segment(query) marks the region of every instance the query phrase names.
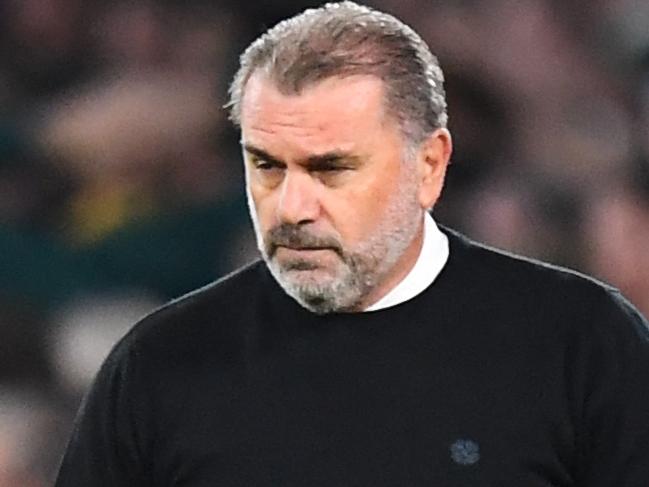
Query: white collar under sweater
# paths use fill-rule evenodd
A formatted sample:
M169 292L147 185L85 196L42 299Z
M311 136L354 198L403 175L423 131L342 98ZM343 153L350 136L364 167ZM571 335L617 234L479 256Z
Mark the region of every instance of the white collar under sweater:
M448 238L441 232L430 214L426 212L424 220L424 232L422 248L415 264L406 277L382 298L378 301L363 311L374 311L394 306L411 299L419 294L434 282L448 260L449 254Z

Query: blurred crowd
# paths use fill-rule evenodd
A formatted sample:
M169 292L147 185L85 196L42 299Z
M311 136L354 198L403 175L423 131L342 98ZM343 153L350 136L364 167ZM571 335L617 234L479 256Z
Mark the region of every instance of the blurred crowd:
M41 487L51 482L81 397L109 348L138 318L160 304L208 282L256 256L247 215L237 134L222 108L240 51L263 30L285 17L322 2L272 1L254 2L179 0L3 0L0 4L0 487ZM413 26L428 41L446 73L450 123L456 146L444 194L434 213L438 221L495 246L590 273L620 288L642 312L649 315L649 2L640 0L378 0L366 3L393 13Z

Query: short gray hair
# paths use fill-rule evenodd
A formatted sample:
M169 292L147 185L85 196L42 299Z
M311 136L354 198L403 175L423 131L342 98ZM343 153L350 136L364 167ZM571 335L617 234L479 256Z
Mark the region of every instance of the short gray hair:
M385 83L387 112L397 120L407 141L417 146L437 128L445 127L447 122L446 105L442 70L428 46L414 30L391 15L348 1L338 3L329 3L319 8L309 9L272 27L252 43L240 56L240 67L230 87L230 102L226 105L230 110L230 119L238 126L241 121L241 107L245 86L254 72L262 69L284 94L298 94L306 87L324 79L337 76L370 75L378 77Z

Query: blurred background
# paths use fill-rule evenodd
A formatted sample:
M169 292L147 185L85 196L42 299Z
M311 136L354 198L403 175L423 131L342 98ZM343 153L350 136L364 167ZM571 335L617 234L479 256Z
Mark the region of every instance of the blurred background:
M239 2L232 0L197 1L1 0L0 5L0 487L40 487L51 483L82 395L112 344L140 317L167 300L205 284L256 256L246 209L237 134L221 108L241 50L266 28L316 2L281 1ZM493 245L587 272L619 287L642 312L649 315L649 3L645 0L376 0L367 3L395 14L418 30L439 58L446 75L451 130L456 144L445 192L435 211L437 220Z

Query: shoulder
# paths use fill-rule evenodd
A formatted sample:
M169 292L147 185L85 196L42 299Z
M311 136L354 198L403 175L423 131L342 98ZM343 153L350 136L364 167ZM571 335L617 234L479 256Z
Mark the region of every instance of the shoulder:
M572 293L603 294L618 293L617 289L609 285L581 272L509 252L477 242L451 229L443 228L449 239L450 251L450 260L455 260L454 265L462 271L470 274L473 282L477 285L489 284L496 289L501 288L511 291L517 291L523 293L527 291L546 291L537 298L542 298L546 292L551 295L572 289Z
M147 316L138 326L145 328L157 324L172 321L179 318L186 319L196 318L201 319L216 311L221 315L227 315L232 314L245 307L253 300L260 287L260 279L265 273L265 266L262 261L258 260L232 272L205 286L190 292L165 304Z
M524 315L550 329L555 325L602 335L619 334L638 336L644 341L649 341L649 325L636 309L616 288L593 277L577 271L514 254L479 243L451 229L443 228L449 239L450 249L449 261L465 283L465 291L472 295L473 301L496 310L504 308L509 312Z
M134 356L140 362L164 363L177 357L199 356L204 353L215 352L222 348L232 351L246 332L245 328L258 307L266 271L262 261L256 261L205 286L171 301L139 320L117 344L109 356L108 361L122 361L129 356Z

